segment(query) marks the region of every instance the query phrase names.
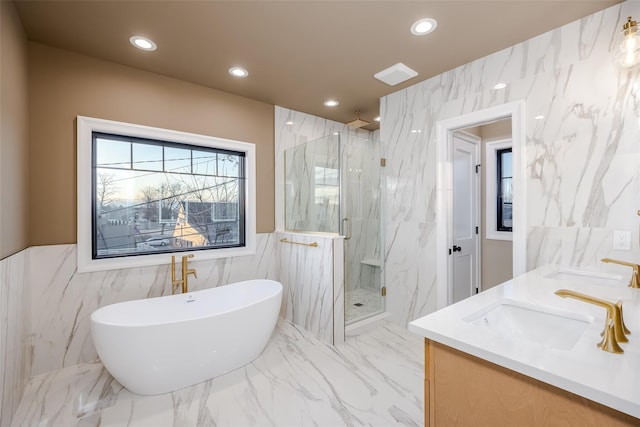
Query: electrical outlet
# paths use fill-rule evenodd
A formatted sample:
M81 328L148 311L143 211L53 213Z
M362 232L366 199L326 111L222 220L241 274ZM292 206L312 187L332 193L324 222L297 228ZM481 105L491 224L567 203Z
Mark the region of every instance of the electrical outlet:
M631 232L629 231L614 230L613 235L613 249L618 250L630 250L631 238Z

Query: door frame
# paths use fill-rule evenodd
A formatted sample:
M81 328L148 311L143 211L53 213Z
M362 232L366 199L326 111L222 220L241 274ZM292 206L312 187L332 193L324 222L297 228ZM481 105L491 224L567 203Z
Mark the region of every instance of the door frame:
M510 117L512 122L513 164L513 277L526 272L526 248L527 244L526 221L526 167L525 100L520 100L438 121L436 125L436 148L437 166L436 199L436 222L437 226L436 247L437 252L436 261L436 297L437 309L443 308L450 304L453 267L448 250L452 245L453 236L452 223L453 201L452 168L452 135L454 131Z
M480 289L481 269L481 234L477 232L475 240L475 257L474 261L475 279L470 290L470 296L474 294L477 289ZM476 225L481 230L481 181L479 172L475 172L472 187L469 191L475 193L474 214ZM474 145L475 157L476 166L481 163L481 156L482 140L479 136L469 133L463 130L456 130L451 132L452 138L455 133L462 139ZM453 297L453 283L448 289L447 301L451 301ZM450 218L453 218L453 206L452 208ZM452 159L454 147L452 141ZM452 226L452 243L453 241L453 224ZM454 188L452 181L452 197ZM453 259L453 255L449 258ZM453 204L453 196L452 201Z

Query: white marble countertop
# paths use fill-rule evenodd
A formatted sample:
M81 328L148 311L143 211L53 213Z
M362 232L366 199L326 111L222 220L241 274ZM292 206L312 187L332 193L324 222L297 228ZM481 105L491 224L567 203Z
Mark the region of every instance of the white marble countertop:
M409 323L409 330L424 337L536 379L602 404L640 419L640 289L632 289L627 286L631 272L622 278L611 275L602 279L574 274L562 274L554 278L545 277L559 270L558 266L544 266L488 290ZM520 302L526 305L532 304L545 310L564 312L591 322L572 348L567 350L551 348L519 338L510 338L472 323L468 320L493 305L504 300ZM606 315L606 309L569 298L560 298L553 293L559 289L569 289L613 302L623 300L624 321L631 332L628 343L621 344L625 354L613 354L597 349L596 344L600 341Z

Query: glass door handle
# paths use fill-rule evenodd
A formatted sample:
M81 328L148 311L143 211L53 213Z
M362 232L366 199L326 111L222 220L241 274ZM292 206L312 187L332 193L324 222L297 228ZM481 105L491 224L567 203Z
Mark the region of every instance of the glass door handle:
M348 218L343 218L342 221L343 233L345 240L349 240L351 237L351 220ZM347 227L344 225L348 224L348 234L347 231Z

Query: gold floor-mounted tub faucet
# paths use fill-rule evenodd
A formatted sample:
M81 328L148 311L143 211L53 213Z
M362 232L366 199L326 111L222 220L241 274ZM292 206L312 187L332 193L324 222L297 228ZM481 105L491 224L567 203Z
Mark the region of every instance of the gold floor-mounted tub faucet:
M622 302L620 301L615 304L610 302L571 290L566 289L562 289L555 292L556 295L564 298L568 297L603 307L607 309L607 317L604 330L602 334L603 338L601 342L597 344L598 348L611 353L624 353L623 349L618 344L628 342L626 335L631 333L627 328L624 323L622 311Z
M171 267L172 290L172 294L174 294L177 286L181 286L182 293L188 293L188 275L192 273L196 279L197 277L197 273L195 269L188 269L188 258L192 258L194 257L193 253L182 257L181 274L181 279L177 280L175 272L175 256L172 256Z
M635 288L640 288L640 265L624 261L617 260L609 258L604 258L600 261L607 263L612 263L630 267L633 268L633 273L628 287Z

